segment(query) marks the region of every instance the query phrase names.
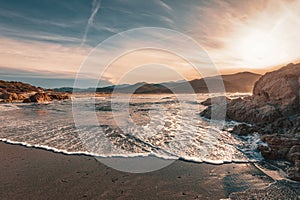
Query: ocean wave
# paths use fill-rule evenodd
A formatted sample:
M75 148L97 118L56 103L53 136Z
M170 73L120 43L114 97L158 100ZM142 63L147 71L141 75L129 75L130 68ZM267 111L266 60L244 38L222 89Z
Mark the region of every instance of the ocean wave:
M147 157L155 157L160 159L169 160L180 160L185 162L204 163L212 164L217 165L229 163L254 163L259 161L261 160L249 159L242 159L222 160L200 159L196 157L185 157L173 156L169 156L153 153L140 153L118 154L97 154L86 151L67 151L63 149L54 148L46 145L42 145L32 144L24 142L13 141L5 138L0 138L0 141L9 144L16 145L20 145L26 147L39 149L49 151L56 153L61 153L67 155L78 155L91 156L97 158L97 157L102 158L126 158Z
M106 108L110 104L107 98L92 99L96 101L96 108L105 108L105 112L95 111L100 124L91 126L83 123L81 127L77 127L74 123L72 102L56 102L52 104L39 104L11 106L6 111L12 110L14 114L10 115L0 111L0 135L1 141L9 143L44 149L66 154L80 154L104 158L111 157L123 157L154 156L158 158L169 159L178 159L193 162L203 162L215 164L220 164L230 162L252 162L260 159L254 148L257 141L253 139L234 138L228 131L235 123L233 122L226 122L224 127L219 127L218 123L204 119L199 116L199 109L201 109L198 104L188 102L200 102L208 96L203 95L199 95L197 99L193 99L187 95L182 96L184 101L183 108L178 105L177 101L171 101L169 98L163 99L161 95L155 96L144 99L135 98L132 103L133 109L131 113L131 117L135 124L131 126L125 125L116 126L115 118L110 110ZM84 113L93 113L95 106L90 103L90 98L80 98L78 111ZM119 105L123 105L125 100L120 97L120 99L115 99ZM120 110L117 114L122 118L122 113Z

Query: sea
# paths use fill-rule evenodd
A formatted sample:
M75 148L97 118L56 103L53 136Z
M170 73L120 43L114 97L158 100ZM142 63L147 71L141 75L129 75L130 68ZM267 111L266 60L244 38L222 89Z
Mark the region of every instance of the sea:
M22 103L0 104L0 140L9 143L45 149L66 154L81 154L106 158L111 157L146 157L151 156L163 159L179 159L187 161L219 164L231 162L255 162L263 159L256 147L261 143L258 134L245 137L239 137L229 132L239 122L211 120L201 117L199 113L207 107L200 104L212 94L201 94L193 95L183 94L175 95L171 94L127 95L122 94L110 95L100 95L82 94L73 96L71 100L59 101L40 104L33 103L29 104ZM230 98L238 98L247 94L232 93L226 95Z

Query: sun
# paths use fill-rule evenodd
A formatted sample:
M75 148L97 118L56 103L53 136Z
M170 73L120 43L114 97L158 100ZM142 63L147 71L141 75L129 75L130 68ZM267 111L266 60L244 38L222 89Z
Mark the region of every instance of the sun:
M271 34L267 32L257 31L252 31L242 38L240 43L238 44L239 48L238 49L242 55L242 57L243 61L248 63L251 67L255 67L268 66L273 64L278 58L280 51L279 47L278 42Z

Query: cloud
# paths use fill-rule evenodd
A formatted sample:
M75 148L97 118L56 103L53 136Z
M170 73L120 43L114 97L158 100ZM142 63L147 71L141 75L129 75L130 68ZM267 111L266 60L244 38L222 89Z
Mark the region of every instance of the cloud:
M93 0L92 6L91 13L86 26L83 38L81 44L82 45L84 45L86 41L87 36L90 26L94 25L93 24L94 18L95 17L97 13L100 8L101 1L99 0Z
M56 73L63 74L75 74L82 63L91 49L86 47L67 46L60 44L56 44L41 42L28 42L0 37L0 45L1 63L2 67L24 70L29 71L31 70L36 71L49 71L55 75Z
M222 72L229 71L233 69L237 71L247 68L262 68L268 71L267 67L292 62L300 58L300 49L297 45L300 41L298 36L300 28L299 17L300 5L299 1L291 0L263 0L249 1L227 0L220 1L216 0L208 1L152 0L148 1L132 0L123 0L107 1L93 0L91 6L83 1L75 1L71 3L58 1L35 3L33 8L30 3L24 3L14 10L15 6L11 0L1 4L0 13L1 19L0 34L1 32L0 42L1 64L6 67L28 70L47 70L52 73L67 74L75 74L93 46L113 35L132 28L143 27L159 27L170 28L188 35L194 39L206 50ZM105 57L131 44L139 43L148 46L154 41L166 45L171 45L179 47L184 47L192 59L204 65L201 58L189 47L177 38L170 38L168 34L164 35L153 32L140 38L136 37L128 38L125 43L117 42L102 50L101 55ZM150 52L140 53L122 59L108 75L106 79L113 80L120 75L118 70L123 70L131 64L141 64L144 59L150 62L150 60L165 62L173 65L191 78L193 74L187 72L185 63L174 59L177 63L172 62L173 56ZM251 42L245 40L253 38L257 32L265 34L274 40L270 53L259 57L252 51L247 51L243 43L250 44L251 50ZM267 44L268 42L260 41L258 45ZM36 16L41 13L46 13L40 18ZM98 66L102 66L100 61Z
M164 8L169 11L173 11L172 6L171 8L168 4L161 0L158 0L158 4Z

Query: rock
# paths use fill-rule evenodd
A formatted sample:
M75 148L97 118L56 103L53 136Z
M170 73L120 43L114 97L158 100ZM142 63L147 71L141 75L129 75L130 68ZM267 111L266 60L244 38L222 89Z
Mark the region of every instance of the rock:
M206 99L205 101L201 102L201 105L207 106L211 106L213 104L211 103L216 104L222 104L227 103L231 100L225 96L217 96L219 97L214 97Z
M57 93L53 94L41 93L36 93L28 98L23 100L23 103L40 103L49 102L55 100L64 100L69 99L71 98L69 94L65 93Z
M266 74L265 74L254 84L253 95L248 97L235 99L227 102L226 105L218 105L210 106L200 113L203 117L212 118L211 114L221 112L226 108L226 119L249 123L251 126L244 124L237 125L232 132L239 135L244 135L255 132L261 133L261 140L267 144L267 145L262 144L257 147L265 159L285 159L295 164L288 171L289 177L294 180L300 180L300 160L300 96L300 64L290 64L280 69ZM206 102L209 106L209 101Z
M295 163L295 165L287 170L287 174L288 178L289 178L296 181L300 181L300 160L296 160Z
M23 102L24 103L31 103L31 102L30 98L26 98L28 99L24 99Z
M296 145L295 145L291 147L287 155L287 158L291 161L295 163L296 160L300 160L300 144Z
M204 110L200 113L200 116L204 117L208 119L221 120L225 120L226 118L226 106L227 106L226 104L220 105L214 105L214 104L210 106Z
M39 92L43 91L43 89L38 87L32 86L32 85L20 82L12 81L6 81L0 80L0 92L5 93L17 93L15 94L24 93L35 92Z
M26 102L30 100L30 102L37 103L41 103L50 102L52 100L50 96L48 94L44 93L37 93L29 97L29 100L26 100ZM25 101L24 99L23 103Z
M300 114L299 94L300 78L300 64L292 64L278 70L268 73L264 75L256 82L253 90L253 94L251 97L235 99L227 103L226 119L231 120L250 123L258 124L262 124L271 123L282 117L287 117L296 114ZM210 118L211 111L209 106L206 110L200 114L205 117ZM221 107L225 107L222 104ZM217 107L212 109L218 109Z
M293 154L295 156L299 153L298 151L299 149L297 148L300 143L300 138L294 136L294 135L287 134L281 135L277 134L274 134L270 135L265 135L261 136L261 140L269 145L267 146L260 145L258 148L261 152L264 157L268 159L282 159L289 160L293 162L293 160L291 160Z
M15 93L3 93L0 97L1 99L5 100L14 101L12 100L17 100L18 98L17 94Z
M245 124L239 124L235 126L234 125L233 131L232 129L231 133L241 136L243 136L247 135L252 134L258 131L257 128L257 127Z
M70 94L66 93L56 93L54 94L49 94L49 97L53 100L63 100L70 99L71 98Z
M17 94L18 98L17 99L21 101L27 99L28 97L28 95L26 94L24 94L20 93L22 94Z
M253 92L254 98L261 97L265 98L265 102L273 105L278 107L281 113L285 116L297 113L299 112L299 86L300 68L300 64L290 64L280 69L269 73L267 73L261 77L255 84Z

